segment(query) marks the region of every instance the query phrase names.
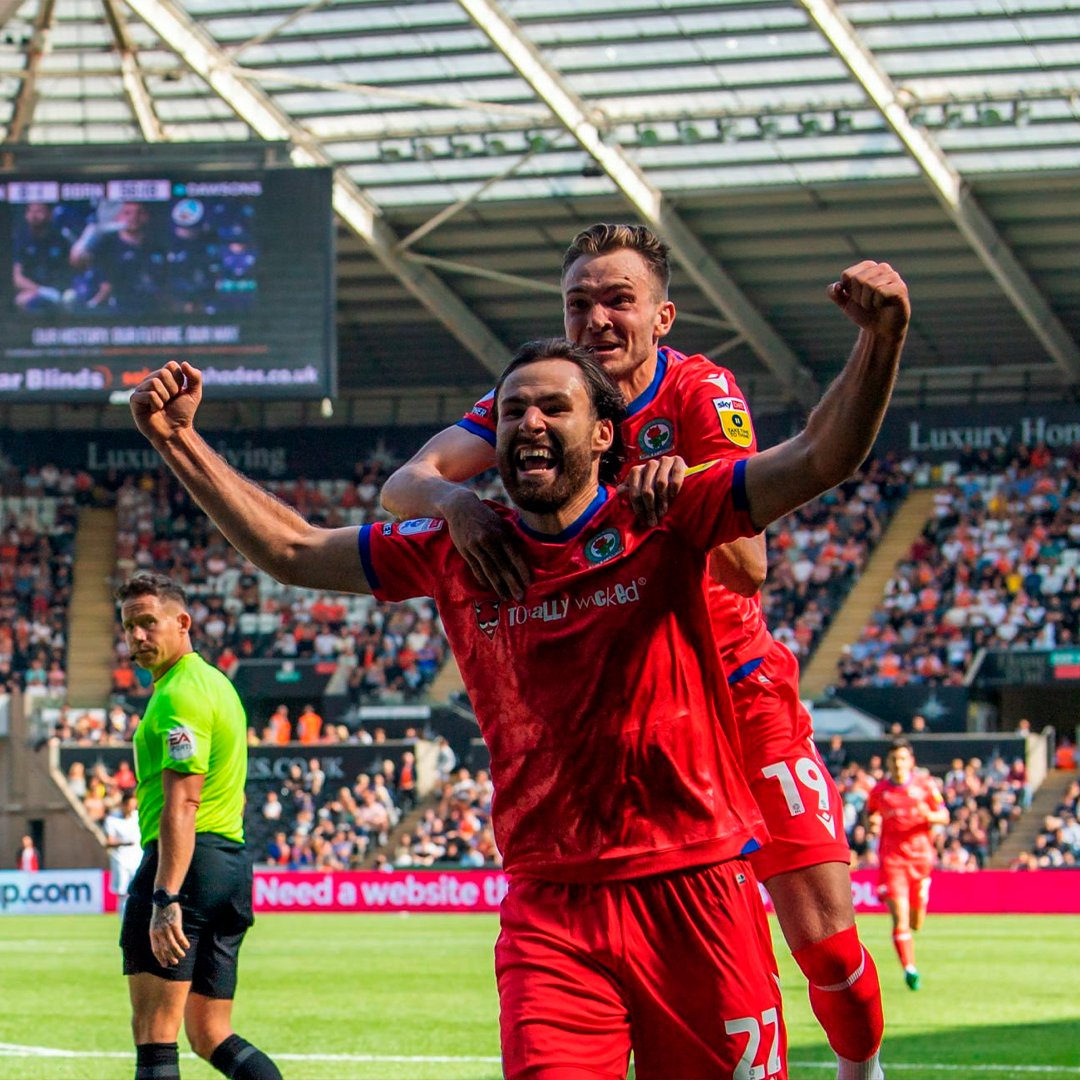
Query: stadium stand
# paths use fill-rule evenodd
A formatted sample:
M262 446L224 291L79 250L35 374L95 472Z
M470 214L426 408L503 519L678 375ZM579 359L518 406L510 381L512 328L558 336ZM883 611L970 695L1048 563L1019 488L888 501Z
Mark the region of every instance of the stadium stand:
M48 471L38 485L50 494L14 496L3 508L60 523L48 544L60 578L49 582L62 600L70 571L75 499L115 504L117 527L115 578L149 567L179 577L192 592L201 650L231 676L244 659L311 659L347 668L348 724L318 723L312 736L287 706L252 716L252 745L307 743L294 775L252 781L247 826L255 849L277 864L329 868L360 866L497 865L482 767L442 763L442 789L405 820L412 796L403 804L394 782L408 739L346 784L326 791L309 763L329 744L371 745L374 736L355 720L361 706L415 701L432 682L449 653L431 605L383 605L368 597L328 597L285 588L245 564L169 476L159 471L134 474L89 487L74 474ZM978 454L936 470L947 482L935 495L935 514L907 559L898 565L871 624L841 664L841 682L947 682L961 679L976 648L992 634L1006 647L1021 648L1075 636L1077 569L1080 559L1077 450L1054 460L1039 450L1002 459ZM890 455L871 461L853 479L773 529L764 601L773 632L806 662L912 486L931 478L925 462ZM1031 798L1022 763L974 759L957 762L940 776L953 821L938 836L943 867L962 871L984 867L1016 824ZM52 716L53 731L66 746L124 746L137 722L145 696L118 632L114 645L111 709L61 709ZM378 489L388 465L383 458L360 462L352 479L276 481L275 493L314 520L329 525L379 520ZM854 865L872 865L876 855L861 809L879 762L848 763L840 773ZM97 764L71 778L90 819L99 822L122 798L127 771ZM1062 806L1042 818L1045 828L1031 859L1036 866L1072 865L1075 810ZM59 685L63 657L43 650L28 662L24 678L33 685ZM476 483L483 497L503 497L498 477L489 473ZM22 554L17 547L7 575L13 582ZM4 535L29 532L12 521ZM417 735L406 723L392 734Z
M272 657L315 661L345 670L351 705L415 701L423 696L449 654L435 610L430 603L384 604L369 596L325 596L281 585L242 560L169 475L149 473L125 479L116 496L118 524L116 575L118 581L143 568L166 573L183 583L193 599L192 614L201 653L232 676L239 661ZM377 504L382 462L374 461L359 464L356 479L279 481L270 485L278 496L317 523L330 527L371 522L382 516ZM118 622L114 647L113 691L133 703L146 696L136 680Z
M850 480L770 527L768 535L768 576L761 593L765 618L773 633L805 664L862 571L897 507L908 492L915 463L888 456L869 460Z
M19 474L7 471L0 480L0 691L23 690L32 704L34 700L64 701L67 688L67 619L72 590L78 478L75 473L49 466Z
M1010 455L970 454L952 468L952 480L936 492L934 516L886 586L886 594L857 641L852 644L840 664L837 681L844 685L961 685L977 650L984 647L1010 649L1051 648L1076 642L1080 633L1080 446L1053 455L1044 447L1014 449Z
M1080 780L1073 780L1061 801L1052 813L1043 818L1041 831L1036 838L1033 851L1020 854L1012 865L1014 869L1055 869L1080 867Z

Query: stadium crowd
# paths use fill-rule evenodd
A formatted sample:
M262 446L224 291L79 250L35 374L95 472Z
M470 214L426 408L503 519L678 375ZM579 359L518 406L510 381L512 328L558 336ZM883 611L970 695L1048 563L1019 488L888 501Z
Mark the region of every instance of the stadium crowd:
M784 643L805 665L820 638L862 572L891 517L906 496L916 462L887 456L869 459L851 479L771 526L768 532L768 574L761 594L764 615L774 637Z
M166 473L147 473L126 478L116 494L118 521L116 580L124 580L137 570L156 570L181 582L192 599L192 616L200 653L231 676L239 660L266 658L313 660L346 669L348 690L352 703L412 701L423 694L445 661L449 650L431 602L385 605L368 596L328 596L282 586L244 561ZM379 520L377 500L384 462L377 460L359 463L354 480L307 481L303 479L269 484L276 494L315 522L330 527ZM140 687L118 622L114 642L113 690L119 696L138 699L149 692Z
M67 624L73 579L75 534L77 525L77 498L84 492L89 476L49 465L24 471L14 470L7 461L0 461L0 693L21 689L30 699L63 700L66 694Z
M857 642L848 647L839 665L838 681L845 685L962 684L967 670L979 648L1052 648L1080 641L1080 446L1054 456L1044 447L1014 449L1010 456L985 450L964 457L951 481L936 493L934 517L889 581L884 598Z
M0 685L62 703L77 506L114 504L118 513L117 581L140 569L155 569L181 580L191 593L200 651L229 675L246 658L312 659L344 668L351 705L412 701L429 687L449 652L431 603L385 605L369 597L333 597L284 588L245 563L165 472L92 477L51 466L21 471L0 463ZM980 646L1019 648L1067 645L1080 637L1080 446L1057 457L1040 448L972 453L944 468L945 483L936 495L934 519L895 572L869 625L840 663L840 682L858 685L959 682ZM376 773L332 794L310 790L307 773L258 807L252 822L275 865L352 867L375 852L383 866L497 865L484 775L447 775L439 803L391 850L385 843L402 810L394 785ZM890 456L870 461L849 481L772 528L769 540L769 572L762 601L773 633L806 662L912 483L926 471L924 463ZM983 866L1030 799L1020 761L955 763L941 781L952 821L936 835L942 867L963 872ZM376 454L358 463L351 479L277 481L268 486L312 520L328 526L382 520L378 491L392 461ZM52 730L62 742L83 746L127 744L150 689L141 685L117 627L111 709L60 710ZM380 741L386 733L359 726L291 718L283 705L274 715L252 717L251 745L301 741L314 756L325 743ZM862 808L883 763L873 760L838 770L854 866L873 866L877 858ZM1020 858L1025 867L1075 866L1080 828L1075 797L1048 818L1035 851ZM119 780L99 765L72 785L86 792L88 813L98 822L120 802L129 770L118 770ZM489 472L474 482L481 497L502 498L498 476ZM285 842L270 855L270 835L282 832Z
M1032 852L1024 852L1014 861L1013 868L1019 870L1080 868L1080 779L1071 784L1062 801L1051 814L1046 816Z

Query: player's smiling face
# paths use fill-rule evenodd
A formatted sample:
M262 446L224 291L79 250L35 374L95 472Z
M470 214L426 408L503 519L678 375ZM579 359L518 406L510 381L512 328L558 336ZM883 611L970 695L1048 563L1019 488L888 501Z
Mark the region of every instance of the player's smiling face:
M562 359L546 359L522 366L509 374L499 392L496 454L500 475L511 499L521 509L540 514L561 510L582 493L592 494L596 481L596 470L600 454L611 446L612 424L596 419L586 385L576 364Z
M565 335L576 344L588 348L630 402L649 385L660 339L668 333L675 316L674 305L663 297L661 284L643 257L631 249L622 248L594 256L582 255L570 267L562 280Z
M151 672L156 679L169 670L181 656L191 650L189 632L191 617L177 602L151 595L129 598L121 605L121 616L125 635L133 661L141 667Z

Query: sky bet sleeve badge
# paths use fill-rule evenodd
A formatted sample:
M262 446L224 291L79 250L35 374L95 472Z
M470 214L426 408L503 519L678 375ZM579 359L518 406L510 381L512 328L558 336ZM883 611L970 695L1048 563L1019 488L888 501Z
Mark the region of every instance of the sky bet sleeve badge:
M733 397L713 399L713 404L717 412L724 435L735 445L745 448L751 446L754 438L751 420L746 404L742 399Z

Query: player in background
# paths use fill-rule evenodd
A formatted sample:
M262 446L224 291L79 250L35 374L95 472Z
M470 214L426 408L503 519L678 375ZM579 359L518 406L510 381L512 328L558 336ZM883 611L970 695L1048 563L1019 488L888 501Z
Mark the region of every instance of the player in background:
M226 464L193 429L202 377L191 365L170 363L143 381L130 399L135 422L232 545L278 580L321 590L372 592L384 599L434 595L491 754L496 834L511 883L496 954L506 1075L623 1078L632 1047L639 1077L738 1075L786 1076L779 991L753 875L743 857L761 838L760 816L726 740L732 705L712 636L705 583L708 552L722 542L749 535L849 475L871 446L890 394L910 314L905 285L891 269L873 265L845 275L829 289L833 301L893 347L858 351L818 406L802 434L745 462L720 462L690 478L663 522L649 527L599 478L613 473L622 399L589 354L557 339L522 348L496 390L498 468L516 509L496 509L520 534L532 580L519 604L506 605L473 575L438 519L340 529L318 529ZM626 691L626 667L635 670L633 694Z
M871 834L879 836L879 894L888 906L893 922L893 943L903 969L907 986L914 991L919 989L921 980L915 963L913 933L921 928L925 918L935 857L932 828L950 822L949 813L937 784L929 774L915 768L915 757L910 743L903 738L894 741L886 760L887 775L871 790L867 804Z
M128 793L122 800L118 811L106 817L103 824L110 859L111 887L118 900L118 912L122 921L124 916L130 885L142 859L142 849L137 810L137 802L134 794Z
M757 592L766 577L765 540L761 535L726 545L713 552L710 568L716 583L710 596L714 635L735 704L744 771L773 839L750 858L758 877L766 883L789 947L808 981L811 1006L838 1057L838 1080L874 1080L881 1075L877 1057L883 1031L880 989L875 963L859 940L851 897L848 849L839 794L814 745L811 719L799 700L797 660L768 633ZM624 395L629 413L622 426L632 495L646 520L654 522L670 503L683 477L682 459L692 465L713 459L746 459L757 449L750 413L732 374L703 357L687 357L660 345L675 320L675 307L668 297L670 269L666 244L642 226L595 225L578 234L565 255L562 274L565 332L573 342L589 348ZM385 483L383 505L398 517L435 516L446 518L451 537L478 577L507 598L517 595L528 580L512 531L461 482L490 467L494 459L491 397L481 400L459 424L438 434ZM861 323L856 309L847 310L861 330L852 356L892 353L900 344ZM856 277L889 269L867 261L845 272Z

